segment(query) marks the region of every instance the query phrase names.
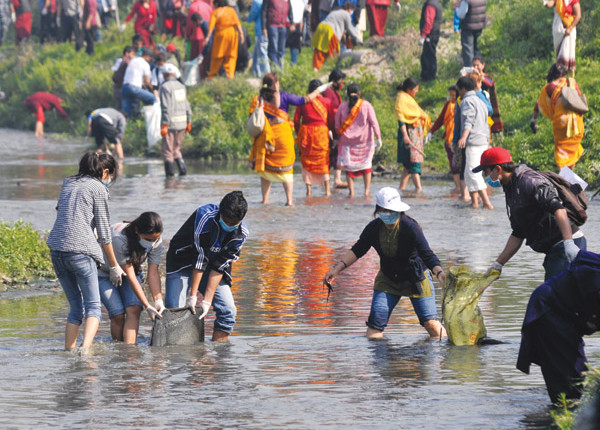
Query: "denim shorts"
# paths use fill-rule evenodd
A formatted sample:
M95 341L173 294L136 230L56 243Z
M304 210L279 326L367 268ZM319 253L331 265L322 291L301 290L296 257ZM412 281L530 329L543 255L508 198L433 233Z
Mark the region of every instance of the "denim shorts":
M228 333L232 333L236 320L237 310L230 287L226 282L224 277L217 288L212 303L216 316L214 328L223 332ZM192 269L171 273L166 275L165 307L172 308L184 307L186 302L186 298L191 287ZM204 294L207 284L209 272L204 272L199 288L199 292Z
M95 317L101 322L101 309L97 270L97 266L95 260L86 254L57 251L51 251L51 257L55 273L63 289L70 306L70 310L67 319L68 323L80 326L84 318Z
M131 285L126 277L122 277L122 284L119 288L113 285L109 278L103 277L98 278L101 300L108 311L109 317L125 314L125 308L132 306L139 306L143 308L143 305L132 289ZM142 282L141 273L138 277L138 282Z
M369 327L378 330L383 331L387 325L392 312L402 296L396 295L381 291L374 291L369 318L365 324ZM430 271L427 271L427 277L430 283L432 296L410 298L415 312L421 325L430 320L439 320L435 303L435 291L433 287L433 282Z

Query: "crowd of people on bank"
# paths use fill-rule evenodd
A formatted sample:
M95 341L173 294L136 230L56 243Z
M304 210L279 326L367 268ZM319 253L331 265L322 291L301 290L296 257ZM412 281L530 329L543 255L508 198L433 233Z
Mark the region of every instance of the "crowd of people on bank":
M202 318L213 308L216 314L212 340L226 340L235 328L236 308L232 292L231 265L236 261L249 234L244 218L249 207L241 191L228 192L219 204L207 204L194 211L171 240L166 255L166 277L164 297L158 269L163 252L161 215L146 211L130 222L111 224L108 206L108 186L116 177L127 120L139 113L140 103L158 108L158 126L167 177L187 172L181 152L182 139L192 128L192 111L182 79L181 56L173 43L165 46L154 41L158 29L170 37L187 38L186 59L198 63L199 75L209 79L220 74L232 79L239 64L241 48L249 42L236 5L224 0L191 2L136 0L124 26L134 19L134 40L113 68L115 107L98 107L86 113L89 135L95 138L98 149L81 158L78 174L65 178L57 206L57 219L47 241L55 270L70 305L65 334L65 349L75 349L80 325L85 321L81 353L88 351L101 320L101 302L108 309L113 339L135 344L143 307L151 319L160 318L167 308L187 307ZM398 85L394 113L397 120L397 160L402 166L399 189L384 187L376 193L375 219L365 227L359 239L324 276L326 286L373 247L380 257L366 336L380 339L401 296L409 297L419 321L433 339L446 336L435 307L434 277L443 285L446 274L439 259L430 248L419 223L405 213L411 208L401 198L411 179L417 193L422 192L421 176L427 141L444 125L444 145L457 193L474 207L493 208L488 195L489 188L503 188L512 231L504 248L487 272L501 271L525 241L534 251L544 253L545 283L536 292L528 309L518 368L527 372L531 363L540 364L553 402L562 391L572 398L580 395L575 385L585 367L582 336L598 329L598 255L586 252L586 238L566 207L557 187L542 174L524 165L516 165L507 149L492 146L492 134L504 131L496 83L485 71L485 63L476 43L485 25L485 0L462 0L453 4L461 38L464 66L456 83L448 88L448 99L434 123L417 101L421 84L411 76ZM359 84L345 82L347 75L335 68L324 83L316 79L308 81L306 96L285 92L272 68L283 69L286 44L292 49L292 63L307 39L312 40L314 70L319 70L328 58L361 42L368 18L371 35L383 35L390 1L381 0L330 1L254 0L247 19L255 24L255 46L251 70L262 79L257 95L250 102L248 125L252 146L249 161L260 178L263 204L268 204L273 181L282 183L288 205L293 206L293 168L298 147L307 196L317 184L330 196L332 188L347 188L351 197L355 195L355 179L362 177L365 196L370 196L373 154L382 147L381 131L373 105L364 99ZM578 0L549 0L544 4L555 9L554 37L557 56L538 99L530 125L536 133L539 111L552 120L557 167L573 167L582 155L583 110L578 107L583 95L574 79L576 27L582 15ZM109 0L40 2L43 28L61 32L64 41L74 39L77 46L92 52L99 22L106 26L115 10ZM424 0L420 25L422 81L437 78L436 48L440 35L443 11L437 0ZM36 114L36 135L43 135L44 111L54 108L68 119L57 96L39 91L25 100L25 106ZM18 44L31 32L31 9L25 0L11 0ZM561 301L565 277L580 288L577 300ZM564 327L565 323L576 327L556 342L545 327ZM142 287L142 264L146 263L150 298ZM0 6L0 19L5 17L6 8Z

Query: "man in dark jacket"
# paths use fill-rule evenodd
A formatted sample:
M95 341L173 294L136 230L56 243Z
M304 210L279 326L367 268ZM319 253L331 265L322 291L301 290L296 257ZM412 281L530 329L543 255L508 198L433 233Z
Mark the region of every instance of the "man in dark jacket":
M568 265L577 255L580 249L586 250L586 239L580 229L571 221L554 185L542 175L523 164L518 166L513 163L510 153L502 147L493 147L483 152L479 166L473 169L474 173L482 171L487 183L493 187L503 187L505 194L506 204L512 231L504 249L488 271L495 270L501 271L503 267L519 249L524 240L534 251L546 254L543 264L545 271L545 281L565 271Z
M442 17L442 8L438 0L425 0L421 13L420 24L420 32L419 45L423 46L421 58L421 79L424 81L435 80L437 73L437 65L436 52L437 44L439 40Z
M212 305L216 313L212 341L226 341L234 327L237 312L231 289L232 282L231 271L232 263L239 259L241 249L249 233L246 224L242 221L247 211L247 203L241 191L232 191L224 197L219 205L209 204L199 207L187 220L171 240L166 259L166 285L165 304L167 308L189 307L195 314L198 290L203 296L201 303L202 313L200 319L206 315Z
M460 20L462 56L465 67L471 67L472 63L473 57L480 54L477 45L477 40L486 24L486 0L462 0L454 3L457 15Z

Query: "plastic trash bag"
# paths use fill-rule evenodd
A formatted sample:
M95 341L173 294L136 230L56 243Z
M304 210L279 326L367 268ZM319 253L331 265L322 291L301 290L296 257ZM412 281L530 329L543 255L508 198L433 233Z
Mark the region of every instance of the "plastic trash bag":
M487 332L484 323L484 319L478 304L482 294L493 281L499 277L500 272L494 271L487 277L483 274L476 274L466 266L450 267L442 297L442 312L444 324L447 331L449 340L456 345L473 345L486 336Z
M203 60L203 56L201 55L192 60L182 63L182 82L187 86L192 86L197 84L199 79L200 71L199 67Z
M204 341L204 319L200 320L187 308L179 308L175 309L165 310L161 318L155 318L153 324L150 345L155 346L182 345L193 345Z
M162 138L160 133L161 127L161 111L160 102L157 102L152 105L147 105L143 107L143 112L145 121L148 146L150 148L157 144Z

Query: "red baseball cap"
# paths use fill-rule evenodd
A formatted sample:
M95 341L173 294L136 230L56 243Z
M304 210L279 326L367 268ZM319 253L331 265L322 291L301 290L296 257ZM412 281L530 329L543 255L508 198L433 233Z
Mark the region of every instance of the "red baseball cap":
M166 50L169 52L173 52L176 51L177 48L176 47L174 44L171 43L166 46Z
M513 161L511 155L509 151L501 147L492 147L483 152L480 159L480 165L472 169L472 173L477 173L481 171L486 167L494 166L500 164L511 162Z

